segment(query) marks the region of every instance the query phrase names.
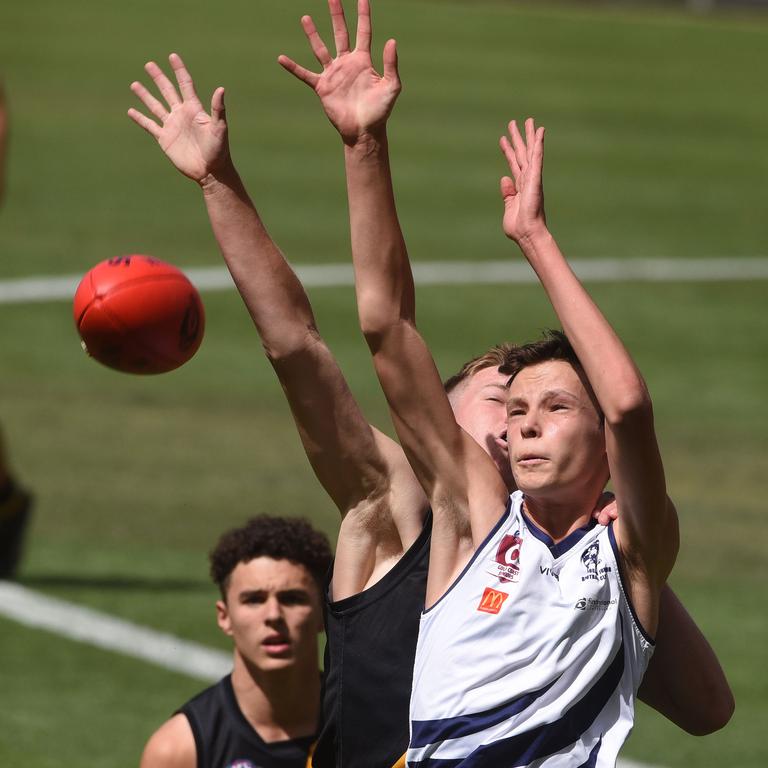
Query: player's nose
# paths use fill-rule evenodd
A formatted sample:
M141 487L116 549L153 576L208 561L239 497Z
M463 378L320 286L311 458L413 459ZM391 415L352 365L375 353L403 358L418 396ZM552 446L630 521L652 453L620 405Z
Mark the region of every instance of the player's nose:
M522 436L527 438L539 436L540 432L540 428L539 421L535 413L529 411L520 422L520 431Z
M277 621L282 619L282 606L276 596L271 596L266 601L264 606L265 610L265 620L270 621Z

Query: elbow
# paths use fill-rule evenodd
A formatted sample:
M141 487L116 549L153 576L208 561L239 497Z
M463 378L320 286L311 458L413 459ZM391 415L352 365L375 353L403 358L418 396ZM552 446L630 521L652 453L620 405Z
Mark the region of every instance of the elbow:
M402 333L405 326L415 326L415 306L412 294L406 294L396 291L391 295L385 294L378 290L370 290L358 289L357 295L358 315L360 328L371 350L375 351L389 335Z
M623 388L620 393L604 410L606 422L614 428L619 428L627 426L631 427L646 421L653 422L653 410L650 395L643 381L639 379Z
M316 326L312 324L306 324L299 328L279 335L274 335L270 338L262 337L262 345L265 354L272 365L278 367L282 364L295 359L318 348L318 345L325 345Z
M394 339L402 339L404 331L403 320L399 316L393 317L379 313L380 314L360 315L360 327L366 342L372 354L375 355L388 346L388 341Z
M686 731L690 734L696 736L704 736L713 734L726 726L733 716L735 709L735 701L732 692L728 689L712 700L711 704L703 714L696 720L687 724Z

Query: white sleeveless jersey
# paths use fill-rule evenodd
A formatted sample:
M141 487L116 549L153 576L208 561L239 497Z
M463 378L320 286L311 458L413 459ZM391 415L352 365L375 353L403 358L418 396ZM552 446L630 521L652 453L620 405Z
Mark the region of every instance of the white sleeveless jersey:
M612 528L593 524L573 533L557 545L522 512L522 493L513 493L506 512L446 594L421 616L411 700L411 740L407 756L409 768L544 768L604 768L615 766L618 752L632 729L635 694L654 648L636 620L621 583Z

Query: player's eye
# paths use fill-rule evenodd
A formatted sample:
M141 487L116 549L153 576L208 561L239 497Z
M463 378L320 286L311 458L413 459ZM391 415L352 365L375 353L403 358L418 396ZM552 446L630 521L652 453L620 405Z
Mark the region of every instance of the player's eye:
M266 600L266 593L255 592L253 593L246 593L241 596L241 603L246 604L263 604Z
M298 590L296 591L292 591L281 593L279 596L280 603L287 606L301 605L305 605L309 603L309 597L307 593L303 591Z

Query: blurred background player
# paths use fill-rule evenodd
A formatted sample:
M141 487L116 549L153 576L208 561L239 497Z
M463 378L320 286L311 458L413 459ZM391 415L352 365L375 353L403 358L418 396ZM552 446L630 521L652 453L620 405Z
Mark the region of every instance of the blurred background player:
M320 699L320 674L318 666L318 635L322 630L322 583L332 560L328 539L303 519L260 516L224 534L210 555L210 573L222 596L216 603L217 622L222 631L233 640L233 672L192 699L150 737L141 760L141 768L222 768L233 765L266 768L306 768L316 734Z
M408 743L408 702L420 612L423 608L430 541L430 522L426 499L399 445L366 422L337 364L319 332L304 288L267 232L232 163L228 145L223 88L216 88L208 116L195 92L193 82L181 59L175 53L169 57L179 91L152 61L145 68L166 103L162 103L137 81L131 87L155 120L132 108L128 115L156 139L175 167L201 186L212 227L226 263L255 324L290 405L302 442L316 475L342 515L332 579L326 591L327 634L323 723L313 763L320 768L331 766L389 767L401 757ZM730 713L715 711L709 702L721 700L728 687L713 651L669 589L662 610L670 642L662 643L646 682L654 684L644 699L685 730L705 733L723 726ZM508 378L497 371L505 349L497 348L471 362L448 382L451 402L459 424L490 452L499 469L508 466L505 443L506 417L502 390ZM353 78L363 69L372 87L380 78L372 68L365 30L357 30L365 38L352 57L349 52L334 60L337 67L353 66ZM341 110L354 111L357 98L372 102L367 93L348 92L342 78L339 90L316 88L322 100L351 100ZM330 3L335 34L347 33L339 4ZM394 96L383 91L373 104L389 113ZM351 164L362 151L345 137L345 151ZM311 42L317 36L310 18L302 22Z
M14 577L21 558L23 541L29 520L32 502L32 496L17 484L11 473L2 433L0 430L0 579L9 579ZM3 84L0 79L0 208L2 204L5 192L9 123L9 114Z

